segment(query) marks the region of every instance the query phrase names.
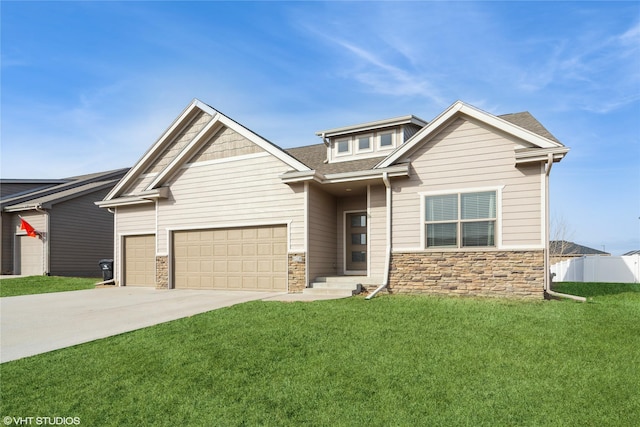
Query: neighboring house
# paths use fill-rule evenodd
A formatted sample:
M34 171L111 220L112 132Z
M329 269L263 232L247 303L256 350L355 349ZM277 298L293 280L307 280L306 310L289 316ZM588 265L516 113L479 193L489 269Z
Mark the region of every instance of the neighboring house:
M284 150L205 104L195 99L98 205L115 211L115 279L120 285L185 288L276 290L299 292L328 276L350 277L371 289L386 284L391 292L406 292L543 298L548 268L548 175L554 162L560 161L569 150L560 143L528 112L497 117L458 101L429 123L413 115L317 132L322 144Z
M76 276L98 277L102 275L98 263L100 259L111 258L113 253L113 214L95 206L95 202L103 199L115 184L124 176L128 168L56 180L35 180L1 179L2 195L0 202L0 246L2 274ZM21 217L39 233L39 237L30 237L21 227Z
M568 241L564 240L555 240L550 242L550 255L552 264L566 259L577 258L584 256L590 256L597 255L610 256L611 254L606 252L591 248Z

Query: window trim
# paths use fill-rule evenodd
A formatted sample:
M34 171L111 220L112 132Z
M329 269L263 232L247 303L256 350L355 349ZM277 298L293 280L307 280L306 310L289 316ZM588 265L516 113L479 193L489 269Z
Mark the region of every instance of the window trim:
M374 136L371 132L367 134L360 134L355 136L354 139L354 145L356 153L368 153L373 152L374 148ZM369 139L369 148L365 149L361 149L359 145L360 141L360 138L364 138L365 137Z
M459 188L418 193L420 204L420 246L422 250L429 251L476 251L501 249L503 247L502 242L502 225L503 221L502 212L502 193L505 186L500 186ZM463 247L461 242L462 236L458 235L456 246L449 246L427 247L426 224L426 197L454 194L482 193L480 192L496 192L496 197L495 238L495 246L471 246ZM458 217L455 222L460 230L459 224L463 222L482 222L482 219L472 220L463 220ZM443 223L454 222L452 221L443 221ZM462 207L458 206L459 213Z
M348 138L343 138L335 140L334 144L335 152L335 156L337 157L344 156L348 156L353 154L352 145L352 138L350 137L346 137ZM342 152L339 151L339 144L343 142L347 142L348 151Z
M382 131L377 133L376 138L377 149L378 151L387 150L391 150L395 148L396 146L396 132L393 130L389 131ZM381 143L381 137L384 135L391 135L391 145L387 146L382 146Z

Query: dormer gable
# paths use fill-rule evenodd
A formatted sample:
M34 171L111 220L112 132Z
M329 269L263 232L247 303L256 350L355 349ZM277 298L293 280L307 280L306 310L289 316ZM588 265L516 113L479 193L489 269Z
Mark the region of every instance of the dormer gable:
M328 164L369 158L383 157L388 155L403 144L427 124L427 122L413 115L398 117L320 131L315 133L322 138L326 147Z

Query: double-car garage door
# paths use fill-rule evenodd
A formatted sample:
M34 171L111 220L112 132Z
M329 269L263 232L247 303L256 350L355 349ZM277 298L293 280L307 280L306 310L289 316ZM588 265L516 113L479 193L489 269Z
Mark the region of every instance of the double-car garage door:
M196 289L261 290L286 290L287 274L287 230L284 226L270 226L218 229L179 231L173 232L173 276L175 288Z

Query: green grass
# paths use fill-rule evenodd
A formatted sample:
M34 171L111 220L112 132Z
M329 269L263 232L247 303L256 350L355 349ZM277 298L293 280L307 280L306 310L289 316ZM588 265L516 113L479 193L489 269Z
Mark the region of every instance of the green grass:
M590 296L589 302L559 301L528 302L490 299L384 296L368 301L360 298L302 303L252 302L1 365L0 416L49 416L80 417L81 425L96 426L212 426L216 425L413 426L505 426L640 426L640 292L632 286L629 292Z
M27 276L29 277L7 278L0 279L0 297L4 297L66 291L89 289L94 288L95 283L103 279L89 278L75 278L51 276Z
M561 282L553 285L552 289L562 293L564 293L581 296L589 298L608 295L615 295L625 293L640 293L640 283L609 283L589 282L585 283L577 282Z

